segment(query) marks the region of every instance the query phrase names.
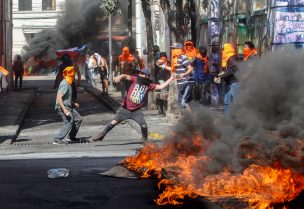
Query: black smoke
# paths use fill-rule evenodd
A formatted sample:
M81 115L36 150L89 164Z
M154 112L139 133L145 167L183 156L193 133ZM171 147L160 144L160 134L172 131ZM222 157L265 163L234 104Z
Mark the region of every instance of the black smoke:
M24 52L23 56L26 60L31 57L34 56L39 58L44 57L54 59L52 58L56 58L55 50L79 46L86 43L93 38L98 35L98 33L102 27L100 19L104 16L103 12L99 6L100 0L67 0L65 6L65 11L59 18L56 25L55 29L49 30L43 30L35 35L28 45L24 47Z
M216 174L225 170L228 170L234 173L240 173L253 164L272 167L279 165L285 168L290 168L297 172L303 173L304 145L304 58L304 53L301 51L291 51L285 50L283 51L275 52L264 54L262 58L256 58L252 63L240 65L240 71L238 76L241 82L241 90L228 115L224 115L218 114L204 107L200 107L194 114L183 117L175 129L174 137L169 138L165 143L173 143L182 145L175 147L183 147L179 151L185 154L191 153L195 150L192 139L193 135L198 135L206 140L206 149L196 155L207 155L211 160L199 175L207 175Z

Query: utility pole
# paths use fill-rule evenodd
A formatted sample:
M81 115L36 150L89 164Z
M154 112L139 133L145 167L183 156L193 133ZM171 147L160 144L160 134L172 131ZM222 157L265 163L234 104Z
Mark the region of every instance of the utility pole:
M117 13L121 13L120 6L118 0L100 0L100 8L104 9L104 10L108 16L108 22L109 48L109 74L110 82L109 89L110 91L114 89L113 86L113 78L112 59L112 19L112 15L116 15Z
M109 18L108 19L109 23L108 27L109 39L109 75L110 73L109 77L110 81L109 89L110 91L114 89L113 82L113 75L112 62L113 64L112 57L112 14L109 14Z
M133 13L132 8L132 0L128 0L128 43L129 47L132 47L133 49L132 44L132 18L133 14L131 13Z
M135 3L135 7L136 25L136 48L139 52L139 55L142 56L142 38L143 34L142 28L143 30L142 21L143 16L142 9L142 4L141 0L136 0Z

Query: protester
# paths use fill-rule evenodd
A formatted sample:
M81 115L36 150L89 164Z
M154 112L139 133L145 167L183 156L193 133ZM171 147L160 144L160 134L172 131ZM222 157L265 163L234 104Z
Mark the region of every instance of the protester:
M86 61L85 74L87 82L87 85L90 86L96 87L96 83L94 77L94 67L92 67L94 62L91 58L92 54L86 54Z
M100 64L101 71L99 72L100 74L100 81L102 85L102 89L104 94L108 94L109 79L109 75L108 66L107 62L105 58L101 56L99 66Z
M184 48L183 44L179 43L174 43L171 47L171 67L167 66L164 66L164 69L169 70L173 72L175 72L178 86L178 105L185 110L190 112L191 110L189 103L192 101L192 91L194 83L193 74L193 68L189 60L183 51ZM159 64L159 62L156 63Z
M194 82L195 82L193 94L194 98L194 100L198 100L201 103L205 105L209 105L210 97L210 87L209 83L210 77L208 71L208 63L207 50L203 51L204 55L204 58L201 54L200 52L196 47L195 49L194 42L191 40L187 40L184 44L184 52L187 57L191 63L194 69Z
M156 79L157 83L161 84L169 78L171 74L169 70L164 69L164 66L170 66L171 64L169 60L168 62L168 58L166 52L162 52L161 51L159 60L156 62L160 64L160 67L157 63L156 66Z
M191 40L187 40L184 44L184 53L192 64L194 62L196 58L202 59L201 54L200 56L199 51L198 49L194 47L194 42Z
M219 105L221 100L221 91L220 93L221 87L222 83L220 84L214 82L214 78L217 77L220 71L220 60L219 47L217 46L212 46L211 49L210 64L210 68L211 84L210 88L211 98L211 105Z
M82 121L81 117L75 108L79 107L78 103L73 101L72 96L72 83L74 83L75 77L75 71L73 66L67 66L63 71L63 79L60 84L57 93L55 109L62 118L64 123L63 127L61 129L57 135L54 139L53 144L59 145L63 145L67 144L72 141L80 141L76 137ZM64 138L68 135L68 138Z
M24 69L24 62L23 64L22 59L20 55L16 55L16 59L13 64L13 71L15 75L15 88L17 88L18 80L19 78L19 87L22 88L22 84Z
M222 79L226 82L228 90L225 95L224 102L224 113L228 113L230 107L237 95L240 87L240 84L237 79L235 74L238 70L238 64L239 62L236 50L232 44L226 43L223 48L222 57L222 69L223 71L213 80L217 83L221 83Z
M255 48L254 44L252 42L248 41L249 42L245 42L244 49L244 60L245 62L251 59L257 55L257 50Z
M132 71L132 75L138 75L139 71L144 68L145 68L145 67L143 59L139 56L139 51L137 50L133 50L132 56L133 55L135 61L134 62L135 64Z
M195 58L194 63L194 79L195 83L194 94L194 99L200 102L201 104L206 105L210 105L211 100L210 102L211 97L210 92L210 76L208 66L208 62L207 49L204 47L200 47L199 53L200 55Z
M81 83L81 76L79 68L76 62L73 62L70 55L69 54L65 54L61 57L62 63L59 67L56 78L54 88L56 88L56 90L63 79L63 71L66 67L70 67L73 66L78 78L77 81L77 85L76 85L75 80L74 78L72 85L73 93L72 97L73 101L77 101L77 87L78 84L79 87Z
M134 56L130 54L130 51L128 47L124 47L122 50L122 54L119 56L118 61L119 74L121 75L122 74L130 75L132 74L132 70L135 66L135 60ZM124 98L127 94L128 90L130 86L130 81L123 79L120 84L121 90L121 97Z
M103 140L107 133L111 130L118 124L127 119L131 119L135 121L140 125L142 134L142 140L147 142L148 136L148 130L146 122L143 113L141 109L143 107L144 103L147 98L148 92L164 88L169 85L174 78L174 73L167 81L160 85L153 83L149 78L150 73L148 69L142 69L137 76L132 76L125 74L123 74L114 78L114 82L118 83L122 80L127 80L131 82L131 85L128 91L127 95L124 99L122 106L116 113L113 120L109 123L107 125L103 131L95 136L91 137L88 141L99 141Z

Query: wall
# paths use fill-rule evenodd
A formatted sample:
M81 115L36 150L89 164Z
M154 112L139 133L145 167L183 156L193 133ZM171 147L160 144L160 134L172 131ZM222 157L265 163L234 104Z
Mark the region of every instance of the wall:
M12 1L10 0L0 0L0 34L1 32L0 39L0 64L10 71L11 71L11 65L12 61L11 57L12 51L11 52L12 46L12 12L11 14L12 8ZM12 74L11 72L9 79L9 84L11 84L12 78Z
M13 57L17 54L22 54L22 48L30 41L34 34L35 34L43 29L51 29L55 26L58 17L64 9L65 0L56 0L56 10L50 10L42 11L42 0L32 0L32 11L19 11L18 6L18 0L13 0L13 26L14 24L13 31Z

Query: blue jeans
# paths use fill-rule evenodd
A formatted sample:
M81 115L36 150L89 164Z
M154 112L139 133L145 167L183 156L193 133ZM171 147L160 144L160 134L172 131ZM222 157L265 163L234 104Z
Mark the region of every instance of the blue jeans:
M69 133L69 138L71 139L75 138L77 134L79 129L82 122L82 119L79 113L74 109L71 110L69 116L67 116L62 112L61 108L58 108L57 110L58 114L62 117L64 124L59 132L55 138L54 141L57 142L64 139Z
M190 85L186 83L187 84L178 84L178 103L183 109L187 108L188 104L191 102L193 98L192 97L192 91L193 85Z
M225 94L224 101L224 112L227 113L229 112L230 107L237 95L239 91L240 87L240 83L239 82L235 82L231 84L230 84L228 92Z

